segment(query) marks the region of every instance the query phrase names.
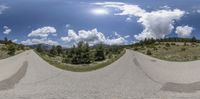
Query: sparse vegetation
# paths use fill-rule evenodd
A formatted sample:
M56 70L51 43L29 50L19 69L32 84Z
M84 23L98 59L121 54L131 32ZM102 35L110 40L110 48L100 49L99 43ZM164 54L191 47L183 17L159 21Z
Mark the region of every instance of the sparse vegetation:
M7 40L9 39L5 37L4 40L0 40L0 59L3 59L14 55L22 52L27 49L29 48L21 44L17 44L11 41L12 40Z
M194 37L190 38L174 38L156 39L157 40L151 39L145 39L145 40L140 42L133 45L133 50L138 51L145 54L164 60L173 61L187 61L200 60L200 40L198 40Z

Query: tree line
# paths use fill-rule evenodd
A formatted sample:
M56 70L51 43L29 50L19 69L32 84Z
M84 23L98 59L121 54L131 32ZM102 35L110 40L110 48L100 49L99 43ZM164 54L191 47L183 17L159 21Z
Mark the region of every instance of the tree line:
M185 38L171 37L167 38L153 39L154 38L147 39L147 38L143 40L142 40L135 44L136 45L146 45L153 44L157 42L187 42L196 43L200 43L200 40L196 39L197 38L193 36L192 38Z

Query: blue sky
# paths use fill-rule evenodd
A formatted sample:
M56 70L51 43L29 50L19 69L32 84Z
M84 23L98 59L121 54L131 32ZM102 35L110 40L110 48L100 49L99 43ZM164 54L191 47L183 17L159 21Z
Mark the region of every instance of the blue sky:
M172 36L185 37L190 37L195 36L200 39L199 27L200 25L200 0L122 0L76 0L0 0L0 39L7 37L19 43L28 44L44 43L51 44L59 44L65 46L70 46L77 43L79 41L85 41L92 45L101 42L112 45L113 44L128 44L146 38L160 38Z

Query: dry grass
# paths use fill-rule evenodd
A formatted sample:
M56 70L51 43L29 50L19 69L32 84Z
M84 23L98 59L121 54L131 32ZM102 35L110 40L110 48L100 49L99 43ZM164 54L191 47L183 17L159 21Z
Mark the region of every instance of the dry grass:
M170 43L169 42L170 46L168 47L167 48L166 43L160 43L162 44L150 45L151 46L138 47L138 51L142 53L146 54L147 50L150 50L152 54L151 56L164 60L173 61L189 61L200 60L200 45L199 43L193 44L195 45L188 43L187 43L185 47L184 43L177 43L174 45L173 45Z

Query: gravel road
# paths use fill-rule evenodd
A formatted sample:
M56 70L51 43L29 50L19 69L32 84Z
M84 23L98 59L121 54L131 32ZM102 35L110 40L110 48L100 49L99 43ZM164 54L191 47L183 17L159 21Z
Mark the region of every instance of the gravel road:
M188 62L181 63L175 62L168 62L160 60L129 50L126 51L125 55L120 58L119 60L108 66L104 68L95 71L87 72L81 72L81 73L66 71L62 70L50 65L44 61L36 54L31 50L30 50L10 58L5 59L0 61L0 70L1 74L0 85L0 99L200 99L200 92L197 90L200 90L200 61Z

